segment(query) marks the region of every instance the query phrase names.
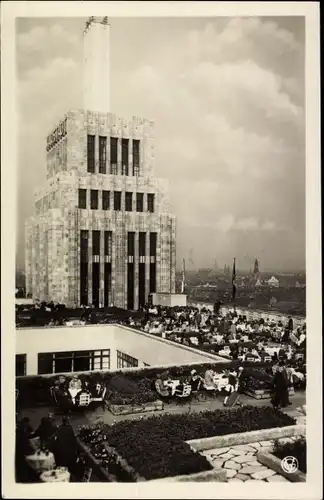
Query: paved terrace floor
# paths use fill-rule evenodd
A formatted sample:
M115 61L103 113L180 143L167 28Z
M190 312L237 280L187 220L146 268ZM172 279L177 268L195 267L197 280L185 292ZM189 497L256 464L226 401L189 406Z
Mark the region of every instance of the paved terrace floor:
M164 405L164 410L159 411L115 416L109 410L101 408L96 408L70 414L71 425L76 430L79 425L92 424L101 421L107 424L115 423L124 420L129 420L143 418L147 418L153 415L158 415L166 413L177 414L192 412L211 411L218 409L224 409L222 397L214 398L208 397L208 399L197 401L193 400L190 404L173 402ZM47 415L49 412L53 412L56 416L57 423L59 423L61 416L59 409L54 406L49 407L40 407L21 410L21 417L29 417L33 429L37 428L42 417ZM289 397L292 403L284 412L294 417L301 415L295 410L306 403L306 396L305 392L298 392ZM257 400L245 395L241 395L240 400L242 405L266 406L270 405L270 399Z

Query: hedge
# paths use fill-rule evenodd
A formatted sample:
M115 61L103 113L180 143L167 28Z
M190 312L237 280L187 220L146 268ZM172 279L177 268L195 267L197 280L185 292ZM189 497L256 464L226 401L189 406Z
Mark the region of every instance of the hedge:
M112 404L127 404L146 403L156 400L157 396L154 390L152 391L152 383L155 379L157 375L162 373L166 368L156 367L148 367L129 371L122 372L121 370L114 372L95 372L79 373L79 379L85 379L91 384L105 384L110 391L110 396ZM50 393L50 388L61 374L56 374L51 376L40 376L42 375L18 377L16 379L16 387L19 391L19 404L23 407L31 407L43 405L50 405L53 403ZM200 363L189 365L174 365L167 368L167 370L171 377L189 376L192 369L203 375L207 369L211 368L217 372L235 368L242 366L256 369L255 363L247 363L236 361L227 361L229 362L207 363ZM137 385L138 389L137 393L131 398L125 387L124 394L110 386L111 380L118 374L123 376L125 379L134 381ZM269 363L258 363L257 367L270 367ZM71 378L71 374L64 374L67 379Z
M117 451L118 455L124 458L130 466L136 470L138 474L148 480L195 473L212 469L205 457L194 451L185 441L196 439L277 427L283 427L295 424L295 420L282 412L275 411L270 407L262 407L246 406L238 409L208 411L191 414L163 415L155 416L142 420L127 420L111 425L103 425L101 429L101 440L107 443ZM89 440L85 428L80 427L79 438Z

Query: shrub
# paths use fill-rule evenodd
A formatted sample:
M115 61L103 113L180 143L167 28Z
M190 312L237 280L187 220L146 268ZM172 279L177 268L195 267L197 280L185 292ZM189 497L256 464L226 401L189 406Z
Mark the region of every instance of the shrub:
M286 457L291 456L296 458L298 462L298 467L301 472L306 473L307 471L307 452L306 439L302 438L292 443L281 443L277 439L274 445L273 453L277 458L282 459Z
M149 384L146 384L145 381L141 380L136 383L129 377L118 375L113 376L107 385L108 393L107 398L111 404L120 405L126 404L133 405L148 403L157 400L157 394L151 390Z
M127 463L146 479L154 479L185 474L190 474L208 470L212 468L206 458L195 452L191 448L185 441L198 438L208 437L275 427L281 427L294 424L295 420L281 412L276 412L270 407L259 407L247 406L239 409L210 411L191 414L163 415L155 416L142 420L126 420L110 426L104 425L101 429L101 441L107 441Z

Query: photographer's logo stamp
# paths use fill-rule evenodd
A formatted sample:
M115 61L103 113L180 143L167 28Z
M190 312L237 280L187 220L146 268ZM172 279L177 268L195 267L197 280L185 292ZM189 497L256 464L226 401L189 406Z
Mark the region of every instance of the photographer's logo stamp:
M291 456L286 456L281 462L281 466L284 472L291 474L297 471L298 469L298 461L295 457Z

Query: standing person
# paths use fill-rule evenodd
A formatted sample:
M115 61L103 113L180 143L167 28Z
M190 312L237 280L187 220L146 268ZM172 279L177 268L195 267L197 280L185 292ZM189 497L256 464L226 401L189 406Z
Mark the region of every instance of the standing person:
M234 369L233 371L229 373L228 381L228 385L226 387L226 393L227 393L224 399L223 405L226 406L227 406L227 402L230 395L238 390L238 381L237 377L238 375L236 371Z
M285 367L284 362L281 361L274 375L273 384L273 394L272 403L274 408L277 409L281 407L284 408L289 404L289 396L288 392L289 384L287 373Z
M67 416L62 416L62 424L58 428L55 435L54 440L54 453L56 465L66 467L70 470L68 471L73 471L77 458L77 441L73 429Z
M288 321L288 326L287 324L288 329L290 332L293 331L293 320L291 316L289 316Z
M45 446L48 450L52 448L52 439L57 429L57 427L54 420L54 415L50 412L47 417L43 417L39 426L36 430L34 434L34 437L39 437L40 439L41 445Z

